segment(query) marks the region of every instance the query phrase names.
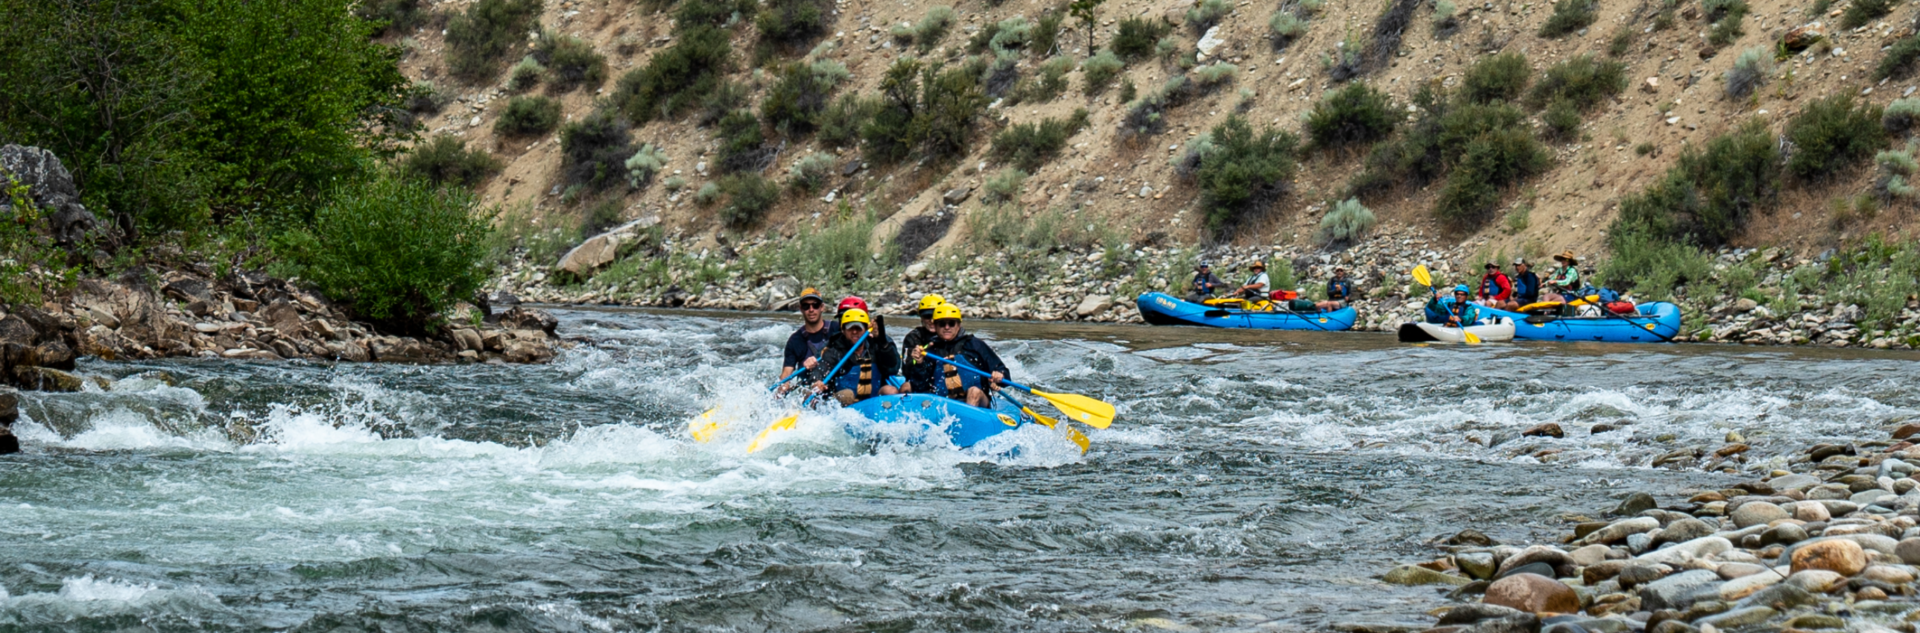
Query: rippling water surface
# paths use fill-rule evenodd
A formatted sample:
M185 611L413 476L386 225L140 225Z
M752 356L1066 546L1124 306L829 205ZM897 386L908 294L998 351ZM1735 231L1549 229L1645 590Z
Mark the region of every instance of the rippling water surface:
M1490 345L1474 348L1401 346L1382 334L1257 333L1140 327L976 323L1022 379L1051 391L1085 393L1117 404L1122 418L1082 457L1063 439L1038 427L1011 434L995 456L926 443L853 444L841 430L857 418L811 413L769 450L747 457L742 447L784 408L761 397L793 320L694 313L561 311L563 333L590 340L545 367L422 367L185 361L83 364L83 371L122 377L111 392L29 396L18 431L28 452L0 458L0 630L186 629L675 631L934 630L1319 630L1341 621L1413 621L1442 600L1434 589L1390 587L1372 579L1391 565L1431 554L1422 542L1471 526L1505 539L1538 538L1570 512L1594 512L1631 489L1669 495L1725 476L1648 469L1653 458L1683 447L1718 447L1728 430L1741 430L1762 457L1819 438L1883 438L1878 426L1914 413L1920 368L1909 355L1686 346ZM685 421L716 403L739 422L711 445L685 440ZM1558 421L1566 439L1518 437L1521 428Z

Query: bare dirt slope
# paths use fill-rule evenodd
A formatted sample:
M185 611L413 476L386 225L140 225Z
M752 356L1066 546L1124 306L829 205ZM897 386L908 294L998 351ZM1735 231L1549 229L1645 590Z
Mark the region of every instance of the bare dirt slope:
M1524 53L1537 72L1578 53L1605 55L1616 32L1629 30L1629 89L1587 116L1579 139L1555 147L1557 162L1550 172L1508 192L1502 205L1529 204L1533 210L1521 231L1498 221L1463 239L1491 253L1597 252L1620 197L1646 187L1691 144L1701 143L1753 117L1779 129L1804 101L1845 90L1882 104L1914 90L1907 82L1875 84L1866 79L1887 45L1912 31L1912 5L1852 32L1835 32L1841 1L1826 15L1809 17L1812 0L1754 0L1741 37L1731 45L1704 52L1706 25L1694 0L1681 0L1674 28L1652 29L1660 0L1601 0L1597 22L1576 34L1549 40L1536 35L1553 8L1549 2L1462 2L1457 33L1436 40L1430 4L1420 8L1391 64L1359 79L1388 91L1404 104L1421 81L1453 83L1476 58L1504 49ZM1072 138L1070 150L1029 178L1021 203L1028 214L1083 202L1090 212L1139 240L1157 232L1182 244L1202 240L1195 188L1181 183L1167 160L1181 143L1228 118L1244 90L1253 92L1250 121L1296 131L1315 100L1333 86L1324 61L1345 36L1369 33L1386 2L1331 0L1315 15L1305 36L1277 51L1268 39L1268 18L1278 7L1271 1L1238 3L1217 34L1227 43L1213 54L1241 67L1234 85L1170 111L1168 132L1129 143L1117 132L1126 108L1112 88L1093 98L1081 94L1081 71L1065 94L1048 104L994 107L976 131L970 157L937 168L913 162L833 177L834 194L904 218L939 208L942 194L955 188L975 188L998 167L983 158L991 134L1008 125L1089 109L1093 125ZM491 124L506 102L505 72L491 85L460 85L445 77L441 31L422 29L412 34L406 72L456 89L463 98L429 125L494 152L509 165L483 187L488 201L527 204L545 216L573 215L554 186L560 163L557 137L508 143L491 136ZM602 90L671 42L670 16L625 0L548 1L541 23L548 29L588 39L609 59L609 78ZM1864 190L1872 175L1866 166L1837 183L1793 187L1757 219L1741 243L1821 247L1871 231L1901 230L1910 210L1896 210L1840 230L1828 219L1828 201ZM652 122L635 130L636 140L661 145L672 159L666 171L691 183L677 198L658 184L625 196L627 218L657 215L666 225L696 235L718 233L715 212L684 195L708 179L697 168L716 147L711 131L681 120ZM911 49L890 42L888 27L917 20L935 3L845 0L836 4L833 53L854 75L842 89L871 94L887 66ZM1275 205L1268 221L1235 238L1241 242L1296 243L1312 240L1314 225L1361 161L1359 154L1308 156L1292 194ZM1722 77L1743 49L1771 47L1788 29L1819 20L1832 43L1780 62L1770 82L1749 99L1727 100ZM961 19L932 57L957 60L969 34L983 25L1019 14L1036 20L1052 0L1013 0L997 5L969 0L953 4ZM1099 8L1098 43L1110 42L1119 19L1130 16L1164 17L1181 24L1187 0L1111 0ZM1382 223L1429 224L1435 185L1374 203ZM788 234L832 207L818 196L787 196L765 226ZM1145 95L1180 69L1159 59L1133 63L1123 74ZM568 120L584 117L594 105L593 88L561 96ZM1070 19L1059 46L1077 62L1087 56L1085 34ZM809 143L784 148L767 174L782 179L792 162L817 149ZM732 28L738 59L750 57L754 34L750 21ZM756 85L756 104L772 81L739 62L733 76ZM1184 50L1193 50L1200 34L1182 24L1174 30ZM467 2L452 0L435 6L442 13L463 11ZM961 205L961 223L979 204L977 196ZM1028 54L1020 67L1030 74L1042 59Z

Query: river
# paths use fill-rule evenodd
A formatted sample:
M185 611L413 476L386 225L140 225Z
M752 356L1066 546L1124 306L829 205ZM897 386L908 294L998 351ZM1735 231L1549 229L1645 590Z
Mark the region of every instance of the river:
M1733 476L1647 467L1656 457L1682 447L1718 448L1730 430L1744 433L1761 470L1816 439L1885 438L1881 426L1920 409L1920 366L1910 354L1707 346L1557 345L1405 346L1386 335L1253 332L1129 326L984 322L973 324L1030 385L1115 402L1121 415L1084 456L1044 427L1019 430L995 456L930 443L857 444L844 436L845 416L812 413L760 454L744 455L744 444L783 408L761 398L794 317L663 311L557 310L563 334L588 340L548 366L409 366L211 361L83 362L81 372L121 378L109 392L25 395L18 432L27 452L0 459L0 630L502 630L597 631L1320 630L1339 622L1431 622L1420 614L1445 602L1436 588L1388 586L1374 579L1392 565L1432 557L1427 541L1471 526L1502 540L1538 539L1639 489L1671 502L1685 489L1734 481ZM745 418L708 445L685 439L686 420L716 403ZM1544 421L1562 424L1566 438L1519 437L1520 430Z

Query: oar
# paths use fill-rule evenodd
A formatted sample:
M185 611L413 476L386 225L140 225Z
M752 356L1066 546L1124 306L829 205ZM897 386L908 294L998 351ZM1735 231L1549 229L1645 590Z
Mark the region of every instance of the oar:
M781 418L757 435L748 446L747 452L752 453L758 450L762 441L775 431L793 429L801 412L797 411L791 415ZM856 341L822 380L821 384L830 390L833 380L847 361L853 357L872 330L868 328ZM802 403L800 409L804 410L812 399L825 391L817 391L806 398Z
M1113 405L1087 396L1072 394L1057 394L1038 391L1024 385L1008 380L1002 379L1002 384L1045 399L1072 420L1097 428L1108 428L1114 419L1116 411ZM950 359L927 353L926 356L982 377L991 378L990 373Z
M1599 295L1593 295L1585 298L1589 303L1598 307L1602 313L1608 316L1626 321L1636 327L1640 327L1653 334L1664 342L1671 342L1671 337L1663 336L1654 328L1646 328L1640 323L1624 315L1615 313L1603 303L1599 302Z
M727 421L714 420L712 416L719 411L719 406L706 411L699 416L699 420L689 422L689 435L697 442L704 443L709 442L718 431L727 425ZM795 367L795 371L768 388L767 392L771 393L787 382L792 380L805 371L804 367Z
M1411 272L1415 280L1421 284L1436 292L1431 274L1425 265L1421 264L1416 266ZM1464 341L1470 345L1476 345L1483 342L1480 338L1466 329L1463 322L1459 328L1463 335Z
M1030 416L1040 423L1050 428L1063 429L1067 438L1080 448L1082 454L1088 453L1090 446L1090 440L1081 432L1070 425L1063 427L1057 426L1057 421L1049 417L1039 414L1016 399L1014 403L1021 404L1021 411Z

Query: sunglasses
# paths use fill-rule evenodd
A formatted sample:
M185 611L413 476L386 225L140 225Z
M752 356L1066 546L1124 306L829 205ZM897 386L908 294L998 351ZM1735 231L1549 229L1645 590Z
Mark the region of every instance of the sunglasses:
M947 319L949 320L943 320L935 321L934 325L941 328L952 327L960 327L961 322L958 320Z
M824 308L824 304L817 302L803 302L799 305L801 309L811 311L816 310L820 310Z

